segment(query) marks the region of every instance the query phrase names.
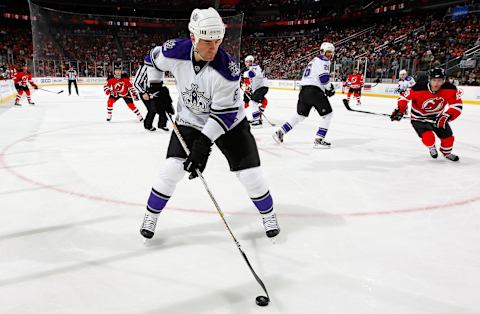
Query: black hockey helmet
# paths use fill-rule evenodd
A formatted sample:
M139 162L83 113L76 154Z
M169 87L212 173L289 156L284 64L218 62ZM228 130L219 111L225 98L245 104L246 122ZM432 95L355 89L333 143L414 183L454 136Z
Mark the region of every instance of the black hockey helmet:
M445 78L445 73L444 69L440 68L432 68L429 73L429 77L430 79L437 78Z

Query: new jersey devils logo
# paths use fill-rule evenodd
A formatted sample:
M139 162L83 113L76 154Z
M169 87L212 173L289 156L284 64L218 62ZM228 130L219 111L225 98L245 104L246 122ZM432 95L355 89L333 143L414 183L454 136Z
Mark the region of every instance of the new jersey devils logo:
M116 83L115 82L114 89L115 94L119 95L123 95L125 91L125 86L124 82L121 81Z
M427 112L431 112L434 113L441 111L444 107L444 99L441 97L434 97L436 98L431 98L424 101L422 105L422 109Z

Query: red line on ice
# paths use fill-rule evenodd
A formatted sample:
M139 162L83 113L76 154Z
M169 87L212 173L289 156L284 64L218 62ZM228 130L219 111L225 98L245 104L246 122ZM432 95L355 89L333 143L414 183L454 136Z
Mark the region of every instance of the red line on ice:
M38 135L55 132L67 129L86 126L92 123L66 127L47 131L39 132L33 134L17 140L4 147L0 153L0 166L13 176L21 180L45 189L90 200L103 202L127 206L144 207L145 204L108 198L100 196L67 190L56 186L43 183L21 174L14 170L8 163L6 159L6 155L7 151L16 145ZM411 208L362 212L331 213L285 213L280 215L286 217L296 217L300 218L307 217L350 216L376 216L400 214L445 209L469 204L480 201L480 196L446 203L415 207ZM217 214L216 210L182 208L166 206L168 209L173 210L205 214ZM248 212L237 212L226 212L231 215L257 215L256 211Z

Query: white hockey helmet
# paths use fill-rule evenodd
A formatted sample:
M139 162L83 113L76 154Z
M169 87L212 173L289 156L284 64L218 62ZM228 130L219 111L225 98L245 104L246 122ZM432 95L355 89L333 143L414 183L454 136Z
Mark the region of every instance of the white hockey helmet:
M335 52L335 48L333 44L328 42L323 42L320 47L320 50L324 52L324 53L328 51L331 51L333 53Z
M193 9L188 26L189 31L195 36L195 44L197 44L200 39L209 40L214 40L223 39L225 34L225 26L220 15L215 9L211 7L207 9Z
M407 72L405 69L402 69L399 73L399 77L403 79L404 78L406 77L408 73Z
M254 62L254 57L252 55L248 55L245 59L244 61L246 62L250 62L248 61Z

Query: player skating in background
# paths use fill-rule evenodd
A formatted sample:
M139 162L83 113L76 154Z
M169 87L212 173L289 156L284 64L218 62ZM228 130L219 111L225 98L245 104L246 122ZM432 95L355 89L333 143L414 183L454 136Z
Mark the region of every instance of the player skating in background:
M452 154L454 139L452 130L449 123L454 120L461 114L462 110L461 90L459 90L452 84L445 81L445 74L443 69L439 68L435 68L430 71L429 82L419 82L405 92L398 100L398 107L393 112L391 116L391 120L400 121L406 113L408 102L412 102L411 111L411 122L413 127L425 146L427 147L432 158L438 158L438 153L435 144L436 140L435 135L440 139L440 150L445 157L452 161L459 161L459 156Z
M254 64L254 57L250 55L245 58L245 63L246 69L243 73L244 83L248 83L247 87L244 91L250 99L249 104L250 109L252 112L252 118L251 125L258 126L262 125L262 114L265 110L267 106L268 102L267 98L265 96L269 89L266 85L267 85L267 80L262 69L259 64ZM249 90L251 92L248 94Z
M330 65L334 55L334 45L325 41L320 48L320 55L316 57L307 65L300 83L301 87L297 104L297 113L286 122L273 136L274 140L278 143L282 143L284 135L293 129L296 125L304 120L309 114L313 106L317 111L321 118L314 142L314 148L329 148L332 144L325 140L332 118L332 108L328 99L335 94L335 89L330 79Z
M114 103L121 98L123 98L125 102L132 112L135 113L140 122L143 121L142 115L133 102L133 99L139 100L138 93L133 86L128 76L124 72L123 74L120 67L115 67L113 75L109 75L106 82L104 86L104 91L107 96L109 96L107 104L107 121L111 121Z
M353 69L353 74L348 75L347 79L345 83L348 88L347 98L343 100L348 105L350 101L350 100L352 93L357 102L357 105L360 106L361 104L361 99L360 101L361 93L361 88L362 90L364 84L363 80L363 76L359 73L357 69Z
M28 102L31 106L35 104L31 99L31 93L28 84L30 84L34 89L38 89L38 86L34 82L31 74L28 70L28 66L23 66L23 68L16 71L14 78L14 82L17 93L16 99L14 105L21 106L20 101L24 92L25 92Z
M242 73L241 77L240 86L243 92L243 96L244 106L245 109L249 108L250 98L252 92L250 78L246 77L244 77L243 73L247 70L249 69L245 68L241 73Z
M267 237L275 237L280 231L277 221L272 198L260 167L260 160L256 143L246 119L240 92L240 68L238 63L220 47L225 33L225 26L218 12L212 8L202 10L196 8L192 13L189 25L190 39L167 40L162 46L151 49L144 62L152 67L147 70L150 84L162 78L161 73L168 71L172 73L176 80L176 87L180 96L178 97L176 121L178 128L190 151L187 155L175 133L172 133L167 153L167 159L161 168L158 180L153 186L147 204L147 209L140 232L144 238L153 238L158 217L174 192L177 183L183 178L185 171L191 173L190 178L196 177L196 171L204 170L214 142L227 159L231 171L235 173L261 215Z
M72 83L74 85L77 96L79 95L77 83L78 78L78 74L76 70L75 70L73 66L71 66L68 71L67 70L65 76L66 76L68 81L68 85L69 97L71 94L71 87Z
M409 76L408 75L407 71L403 69L399 73L399 78L397 92L401 95L403 95L407 90L408 89L414 86L416 82L415 81L413 77Z

